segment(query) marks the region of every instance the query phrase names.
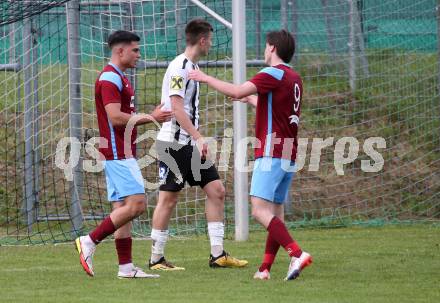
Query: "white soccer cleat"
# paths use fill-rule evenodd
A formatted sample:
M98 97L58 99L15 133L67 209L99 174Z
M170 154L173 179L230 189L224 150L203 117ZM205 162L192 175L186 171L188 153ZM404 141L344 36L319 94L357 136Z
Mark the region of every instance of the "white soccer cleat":
M94 276L93 267L93 256L96 249L96 245L92 242L90 238L88 239L87 240L88 235L86 236L82 236L75 239L75 246L79 254L80 259L80 263L85 271L89 276Z
M299 258L293 257L292 257L286 277L284 280L293 280L297 278L300 274L303 269L308 266L313 262L312 256L308 253L306 252L302 252L301 256Z
M161 275L153 274L148 274L144 272L141 268L137 267L133 267L129 272L123 272L119 271L117 276L121 279L125 279L142 278L159 278L160 276Z
M264 271L260 272L259 270L254 274L253 278L259 280L269 280L270 278L270 273L266 268Z

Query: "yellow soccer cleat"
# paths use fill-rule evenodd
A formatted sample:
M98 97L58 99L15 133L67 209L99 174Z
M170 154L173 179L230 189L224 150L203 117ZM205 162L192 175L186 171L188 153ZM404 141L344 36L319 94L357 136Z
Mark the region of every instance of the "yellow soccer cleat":
M184 270L186 269L182 267L178 267L167 261L166 260L163 256L162 258L158 260L159 261L152 263L153 262L149 261L149 269L152 270L171 271L177 271Z
M227 252L223 251L223 253L219 256L215 258L211 255L209 261L209 266L213 268L218 268L216 267L225 268L239 268L244 267L248 264L248 260L241 260L233 257L228 254Z

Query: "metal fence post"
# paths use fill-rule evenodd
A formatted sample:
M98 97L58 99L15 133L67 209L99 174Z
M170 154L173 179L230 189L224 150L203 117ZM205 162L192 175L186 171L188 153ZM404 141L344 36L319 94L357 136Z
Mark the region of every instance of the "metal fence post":
M121 11L121 19L126 21L125 22L124 28L129 31L134 32L135 32L135 20L133 15L134 11L133 7L134 3L130 2L122 5L125 11L126 15L124 16L123 16ZM136 73L137 72L136 68L133 68L128 70L127 75L130 82L134 90L136 95L137 80ZM137 102L137 98L135 98L135 103L137 106L138 100Z
M354 93L356 89L356 72L355 43L355 21L356 19L354 13L355 12L354 8L355 4L354 1L356 0L348 0L349 2L349 41L348 45L349 51L349 84L351 92Z
M364 76L369 77L369 75L368 60L366 56L365 49L364 37L362 28L361 23L362 21L357 4L357 0L355 4L354 2L353 10L354 16L355 36L357 39L358 44L356 46L358 47L360 59Z
M32 38L31 42L32 52L32 67L33 89L33 143L32 141L33 165L34 201L35 217L38 218L39 202L39 182L40 164L41 156L40 158L39 137L39 132L40 128L39 121L40 117L39 102L39 93L38 60L38 42L37 40L38 34L32 27Z
M180 0L175 0L175 15L176 35L176 52L180 54L183 50L184 41L182 29L181 20L181 13L180 11L181 7Z
M255 0L255 36L256 38L255 43L256 55L256 59L260 59L261 57L261 0Z
M330 54L334 63L336 60L336 54L335 37L333 31L333 29L330 15L328 11L328 4L327 0L321 0L322 7L324 15L324 18L326 26L327 38Z
M35 208L33 170L33 137L32 139L33 131L33 116L32 79L31 59L32 55L32 46L31 19L27 17L24 21L23 30L23 58L24 80L24 140L25 144L24 165L24 193L23 210L25 214L28 232L32 232L32 225L35 221Z
M284 29L288 31L288 8L287 10L288 5L287 0L281 0L281 24L282 29Z
M73 0L66 4L68 54L69 92L69 119L70 137L76 138L82 143L82 116L81 89L80 85L81 75L80 69L81 65L79 26L80 28L79 0ZM71 148L71 152L76 152L80 154L80 159L76 167L73 168L73 181L71 185L71 203L69 209L69 213L72 224L72 234L77 235L81 231L83 224L83 216L81 206L81 196L83 179L82 164L81 144L74 144L72 141Z
M9 25L9 43L10 41L9 48L9 63L16 63L16 58L15 39L15 23L13 23Z
M296 68L299 56L298 49L298 18L297 5L296 0L291 0L291 9L292 11L291 15L292 29L291 31L295 39L295 51L294 55L292 59L292 65Z
M437 76L438 76L437 91L440 97L440 0L438 0L437 3L436 9L437 23L437 53L438 57L437 62L438 67ZM440 151L440 144L438 144L438 148Z

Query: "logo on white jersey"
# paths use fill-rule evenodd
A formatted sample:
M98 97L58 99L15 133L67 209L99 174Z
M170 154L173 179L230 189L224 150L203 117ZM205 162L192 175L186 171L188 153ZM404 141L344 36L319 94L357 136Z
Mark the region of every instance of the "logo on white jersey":
M183 77L179 76L172 76L171 79L170 84L170 88L173 90L181 90L183 87Z

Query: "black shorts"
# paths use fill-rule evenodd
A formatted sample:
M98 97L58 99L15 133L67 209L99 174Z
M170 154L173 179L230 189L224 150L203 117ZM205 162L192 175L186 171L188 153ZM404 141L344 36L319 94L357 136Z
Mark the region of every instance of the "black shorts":
M160 162L159 163L159 179L160 185L159 190L164 191L178 192L184 188L186 182L191 186L199 186L202 188L210 182L221 179L212 161L205 161L200 159L200 154L196 146L187 145L183 145L171 142L167 142L156 140L156 146Z

